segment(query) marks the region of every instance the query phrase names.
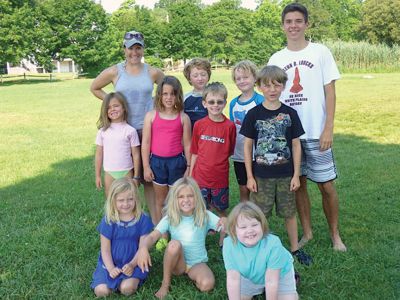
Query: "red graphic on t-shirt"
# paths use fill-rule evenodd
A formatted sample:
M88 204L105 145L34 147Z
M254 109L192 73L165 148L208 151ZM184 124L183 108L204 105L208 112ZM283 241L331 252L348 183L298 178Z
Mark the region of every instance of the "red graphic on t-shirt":
M298 93L303 90L303 88L300 84L300 77L298 67L296 67L295 70L295 74L293 82L293 86L290 88L290 92L294 93Z

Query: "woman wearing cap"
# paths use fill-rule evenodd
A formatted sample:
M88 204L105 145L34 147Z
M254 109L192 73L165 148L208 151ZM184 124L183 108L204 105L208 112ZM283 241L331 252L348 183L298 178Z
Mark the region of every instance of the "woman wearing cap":
M117 64L106 69L101 72L92 83L90 89L93 94L102 101L107 94L103 88L112 83L116 92L121 92L127 99L129 113L127 122L138 131L140 138L142 132L144 117L147 112L153 109L153 102L152 95L154 83L159 84L164 76L163 72L159 69L142 62L144 51L144 40L143 36L140 32L130 31L125 34L123 44L125 56L125 61ZM145 196L149 206L154 202L154 195L151 182L150 184L145 184Z

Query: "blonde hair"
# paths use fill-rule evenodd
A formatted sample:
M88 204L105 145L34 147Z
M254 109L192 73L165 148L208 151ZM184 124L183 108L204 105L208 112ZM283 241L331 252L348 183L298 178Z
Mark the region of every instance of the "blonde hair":
M224 84L220 82L213 82L209 84L205 87L205 88L202 95L202 100L205 101L209 93L222 95L225 101L226 101L228 92Z
M170 224L173 226L179 225L182 216L180 211L178 197L180 192L183 188L188 187L192 189L194 196L195 208L193 212L194 224L199 227L202 227L208 220L208 216L206 211L206 207L199 187L196 181L191 177L184 177L177 180L170 189L167 198L167 204L164 209L164 213L169 219Z
M175 111L179 112L183 111L184 106L183 105L183 95L182 86L180 82L176 77L172 76L165 76L160 84L158 84L154 103L155 109L158 111L162 111L166 108L162 102L163 86L168 85L172 86L175 97L175 105L174 107Z
M99 119L98 118L97 125L98 129L103 128L103 130L105 130L109 128L111 124L111 121L108 116L108 111L109 105L112 99L114 99L118 100L120 104L121 104L124 111L123 116L123 120L126 121L128 116L128 109L127 102L125 97L122 93L118 92L112 92L108 94L107 94L104 99L102 103Z
M287 74L280 67L273 65L267 65L262 68L257 75L256 83L258 87L260 87L262 83L267 84L270 82L272 82L276 81L284 86L285 86L288 79Z
M257 67L252 61L248 60L243 60L235 64L235 65L232 70L232 78L235 83L235 74L236 70L241 70L252 74L255 80L257 77Z
M208 75L209 80L211 76L211 66L210 62L206 59L200 58L195 58L190 61L184 66L184 70L183 72L185 77L189 83L191 85L192 85L190 81L190 74L193 68L201 69L206 71Z
M123 193L130 190L135 201L135 205L133 210L134 218L137 220L141 217L142 211L140 200L138 194L137 188L133 182L130 178L125 177L123 178L117 179L112 182L108 196L105 205L105 217L107 223L115 222L119 222L120 220L118 211L116 207L116 199L119 193Z
M238 219L240 215L248 219L254 218L261 223L261 226L264 236L268 234L269 231L267 219L261 210L257 205L249 201L245 201L247 202L242 202L238 204L233 208L228 217L228 222L227 231L229 235L232 239L235 244L237 243L238 239L237 240L236 228Z

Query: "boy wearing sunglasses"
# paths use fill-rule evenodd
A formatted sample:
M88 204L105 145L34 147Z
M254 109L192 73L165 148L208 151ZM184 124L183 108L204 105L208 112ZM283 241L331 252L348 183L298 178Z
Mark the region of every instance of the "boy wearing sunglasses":
M223 110L226 104L227 94L227 89L222 83L214 82L207 85L204 90L202 104L207 109L208 115L195 123L192 136L190 174L196 180L200 187L203 197L208 208L214 208L220 217L226 216L225 212L229 205L229 157L233 154L236 140L236 128L233 122L226 118L223 114ZM224 234L220 235L220 245L222 245Z

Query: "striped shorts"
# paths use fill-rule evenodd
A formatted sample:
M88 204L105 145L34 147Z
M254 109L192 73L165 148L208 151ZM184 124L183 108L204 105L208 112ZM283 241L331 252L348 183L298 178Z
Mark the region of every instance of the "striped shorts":
M333 180L337 178L337 172L336 167L333 156L332 148L324 151L319 150L319 139L314 139L310 140L301 140L302 155L301 164L301 176L307 176L307 178L317 183L324 183Z

